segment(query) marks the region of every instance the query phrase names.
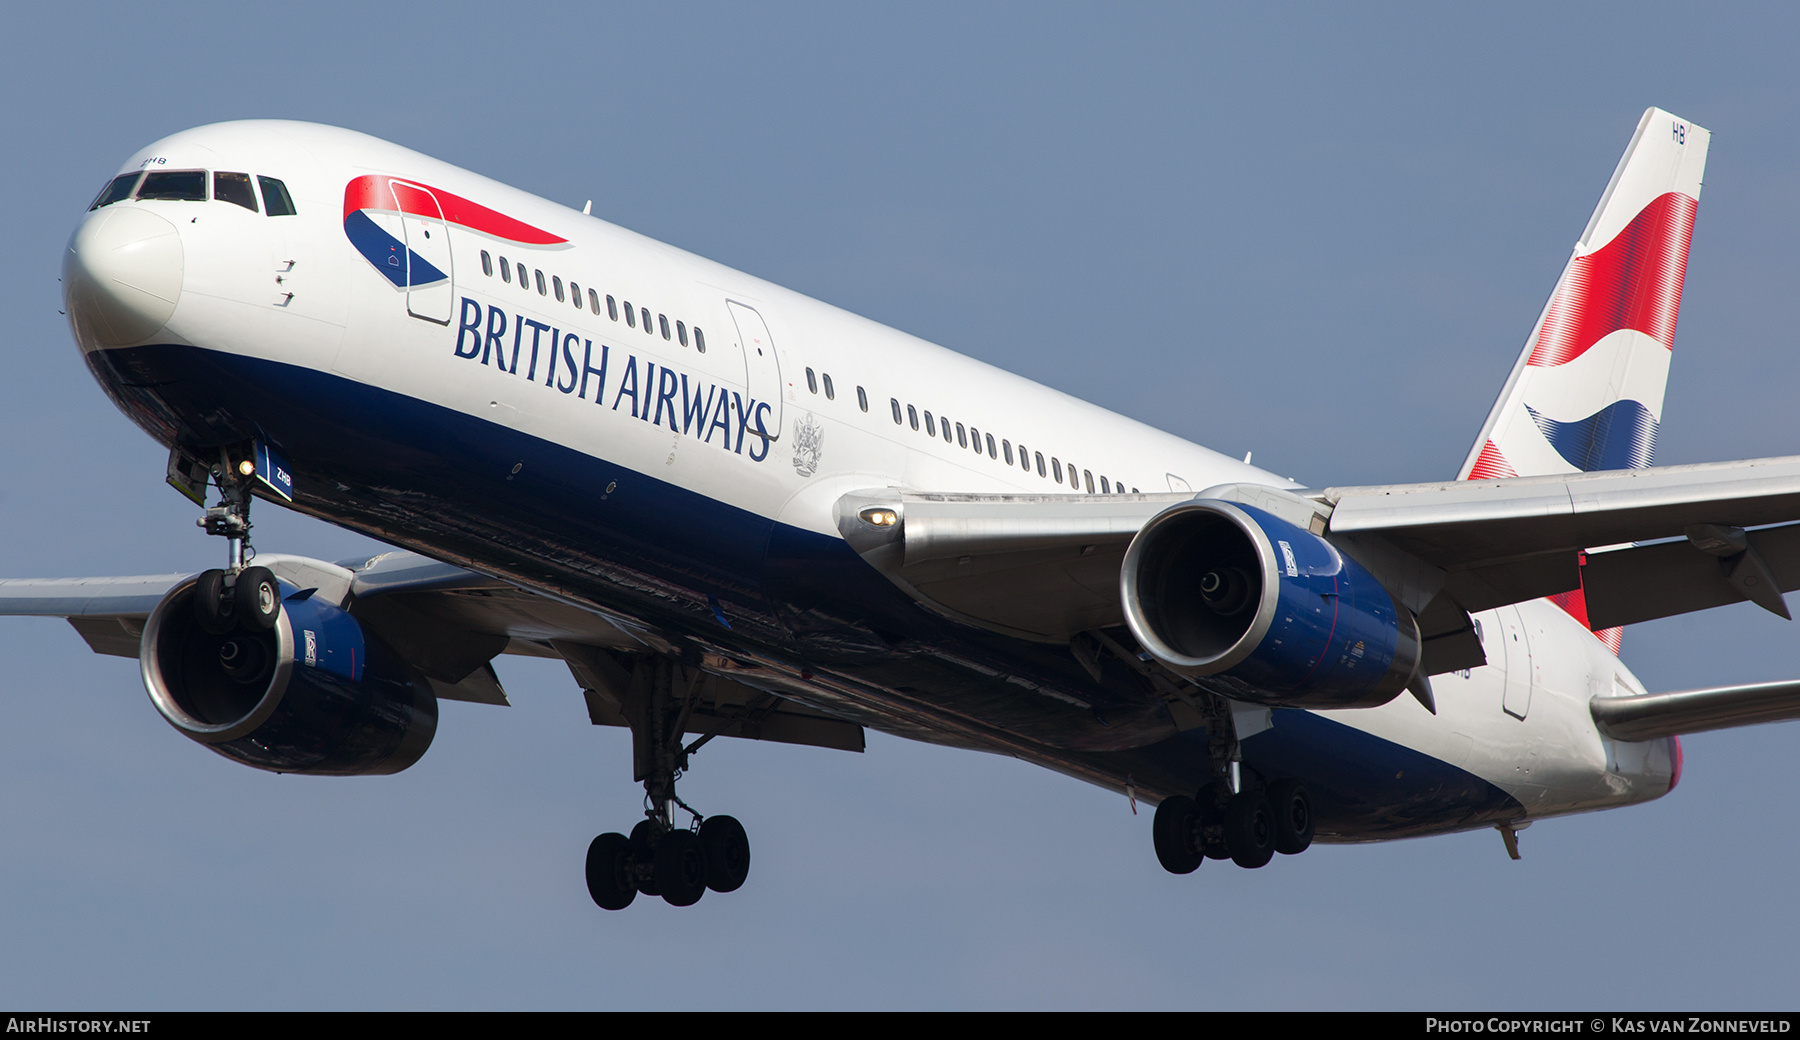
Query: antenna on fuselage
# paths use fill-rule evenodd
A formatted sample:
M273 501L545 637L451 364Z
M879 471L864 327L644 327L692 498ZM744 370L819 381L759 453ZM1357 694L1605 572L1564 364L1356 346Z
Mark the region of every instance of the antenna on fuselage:
M591 215L591 206L592 204L591 199L585 203L582 211L583 215Z

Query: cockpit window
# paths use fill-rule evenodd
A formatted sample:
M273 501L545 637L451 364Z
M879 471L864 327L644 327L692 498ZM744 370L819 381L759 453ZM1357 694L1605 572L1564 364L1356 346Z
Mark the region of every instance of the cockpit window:
M90 207L90 211L118 202L129 197L142 173L135 171L114 177L96 198Z
M207 173L203 170L177 170L173 171L156 171L147 174L136 195L138 199L205 201L207 197Z
M270 177L258 175L257 179L261 187L266 215L271 217L295 215L297 211L283 181Z
M248 173L219 171L214 173L214 198L218 200L233 203L254 212L258 210L256 198Z

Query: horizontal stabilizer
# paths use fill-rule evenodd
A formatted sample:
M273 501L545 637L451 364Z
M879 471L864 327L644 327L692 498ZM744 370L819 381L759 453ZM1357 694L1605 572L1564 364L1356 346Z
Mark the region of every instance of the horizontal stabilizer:
M1590 701L1590 711L1600 732L1615 739L1637 741L1800 718L1800 680L1618 697L1596 697Z

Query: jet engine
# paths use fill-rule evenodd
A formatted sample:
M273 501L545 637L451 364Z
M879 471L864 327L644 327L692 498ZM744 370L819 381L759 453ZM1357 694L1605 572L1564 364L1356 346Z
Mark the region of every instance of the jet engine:
M1219 676L1228 681L1231 696L1276 706L1315 708L1367 707L1385 703L1407 687L1420 661L1420 639L1416 621L1372 574L1322 538L1252 506L1200 498L1171 507L1148 521L1129 546L1121 573L1123 610L1131 630L1148 652L1171 670L1190 676Z
M241 627L221 635L208 634L196 620L194 578L171 588L146 621L139 655L145 685L158 711L182 734L239 763L274 772L325 775L393 774L417 762L432 742L437 720L436 698L408 664L339 607L288 587L275 627L263 632Z

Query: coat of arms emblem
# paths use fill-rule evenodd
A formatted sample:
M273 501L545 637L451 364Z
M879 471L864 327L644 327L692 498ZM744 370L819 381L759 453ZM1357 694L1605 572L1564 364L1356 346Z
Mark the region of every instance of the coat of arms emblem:
M796 472L803 477L809 477L815 473L818 467L822 452L823 430L811 413L806 413L794 429L794 453L792 461Z

